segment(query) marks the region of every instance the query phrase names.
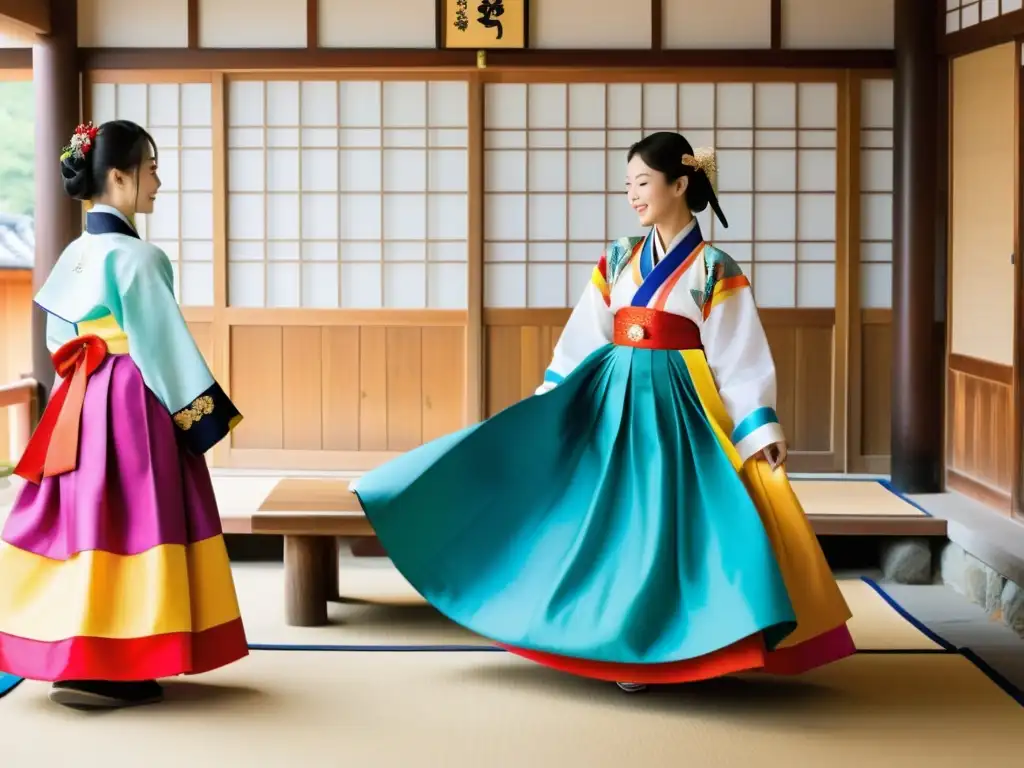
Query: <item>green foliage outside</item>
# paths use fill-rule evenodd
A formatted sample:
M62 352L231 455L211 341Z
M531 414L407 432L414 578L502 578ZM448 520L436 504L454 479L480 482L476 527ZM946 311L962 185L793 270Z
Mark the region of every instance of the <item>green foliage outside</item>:
M0 213L34 216L34 101L33 86L31 82L0 82Z

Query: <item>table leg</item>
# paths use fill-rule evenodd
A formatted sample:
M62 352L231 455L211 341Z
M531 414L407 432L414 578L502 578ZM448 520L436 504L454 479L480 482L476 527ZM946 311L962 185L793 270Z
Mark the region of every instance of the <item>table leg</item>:
M324 567L325 593L328 601L336 601L340 600L339 589L339 542L337 537L332 536L326 537L326 543L323 554L325 561Z
M285 601L286 623L290 626L322 626L327 624L327 578L325 574L330 538L321 536L284 536Z

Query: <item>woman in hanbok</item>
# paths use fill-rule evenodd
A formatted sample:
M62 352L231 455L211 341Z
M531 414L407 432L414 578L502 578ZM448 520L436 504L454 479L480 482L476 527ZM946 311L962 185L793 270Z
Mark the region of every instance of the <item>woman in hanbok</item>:
M50 700L70 706L117 707L155 702L163 698L159 678L205 672L245 657L248 650L205 455L242 417L213 378L174 300L172 264L159 248L140 239L133 217L152 212L159 185L156 144L145 130L130 121L112 121L98 127L79 125L60 160L65 190L73 199L91 202L83 234L65 249L34 301L47 313L46 341L55 365L58 384L15 472L25 480L0 537L0 672L51 683Z
M716 198L714 154L694 151L683 135L665 132L647 136L628 151L626 196L648 234L619 240L607 247L564 329L538 393L480 423L426 444L364 475L352 486L381 542L401 574L436 608L455 622L527 659L573 674L617 682L626 692L754 670L793 675L853 654L848 608L785 474L786 443L775 412L777 374L749 283L730 256L705 241L694 215L710 205L724 226L728 226Z

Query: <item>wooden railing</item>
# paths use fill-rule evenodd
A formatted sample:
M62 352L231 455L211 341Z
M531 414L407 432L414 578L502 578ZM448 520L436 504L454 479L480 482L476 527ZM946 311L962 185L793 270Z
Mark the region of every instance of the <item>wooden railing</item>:
M38 383L30 377L26 377L17 382L0 386L0 408L10 408L9 429L9 455L11 464L16 463L26 447L36 420L38 407Z

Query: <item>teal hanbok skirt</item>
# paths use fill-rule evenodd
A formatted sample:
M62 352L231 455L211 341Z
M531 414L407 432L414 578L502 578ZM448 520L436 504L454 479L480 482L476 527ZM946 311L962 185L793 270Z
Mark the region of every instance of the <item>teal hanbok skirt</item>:
M797 627L797 619L773 545L754 500L712 426L684 356L680 352L609 345L596 350L552 391L525 399L485 421L423 445L362 476L353 487L381 543L400 572L427 601L454 622L497 643L536 657L547 655L611 665L662 665L705 657L754 638L770 652Z

